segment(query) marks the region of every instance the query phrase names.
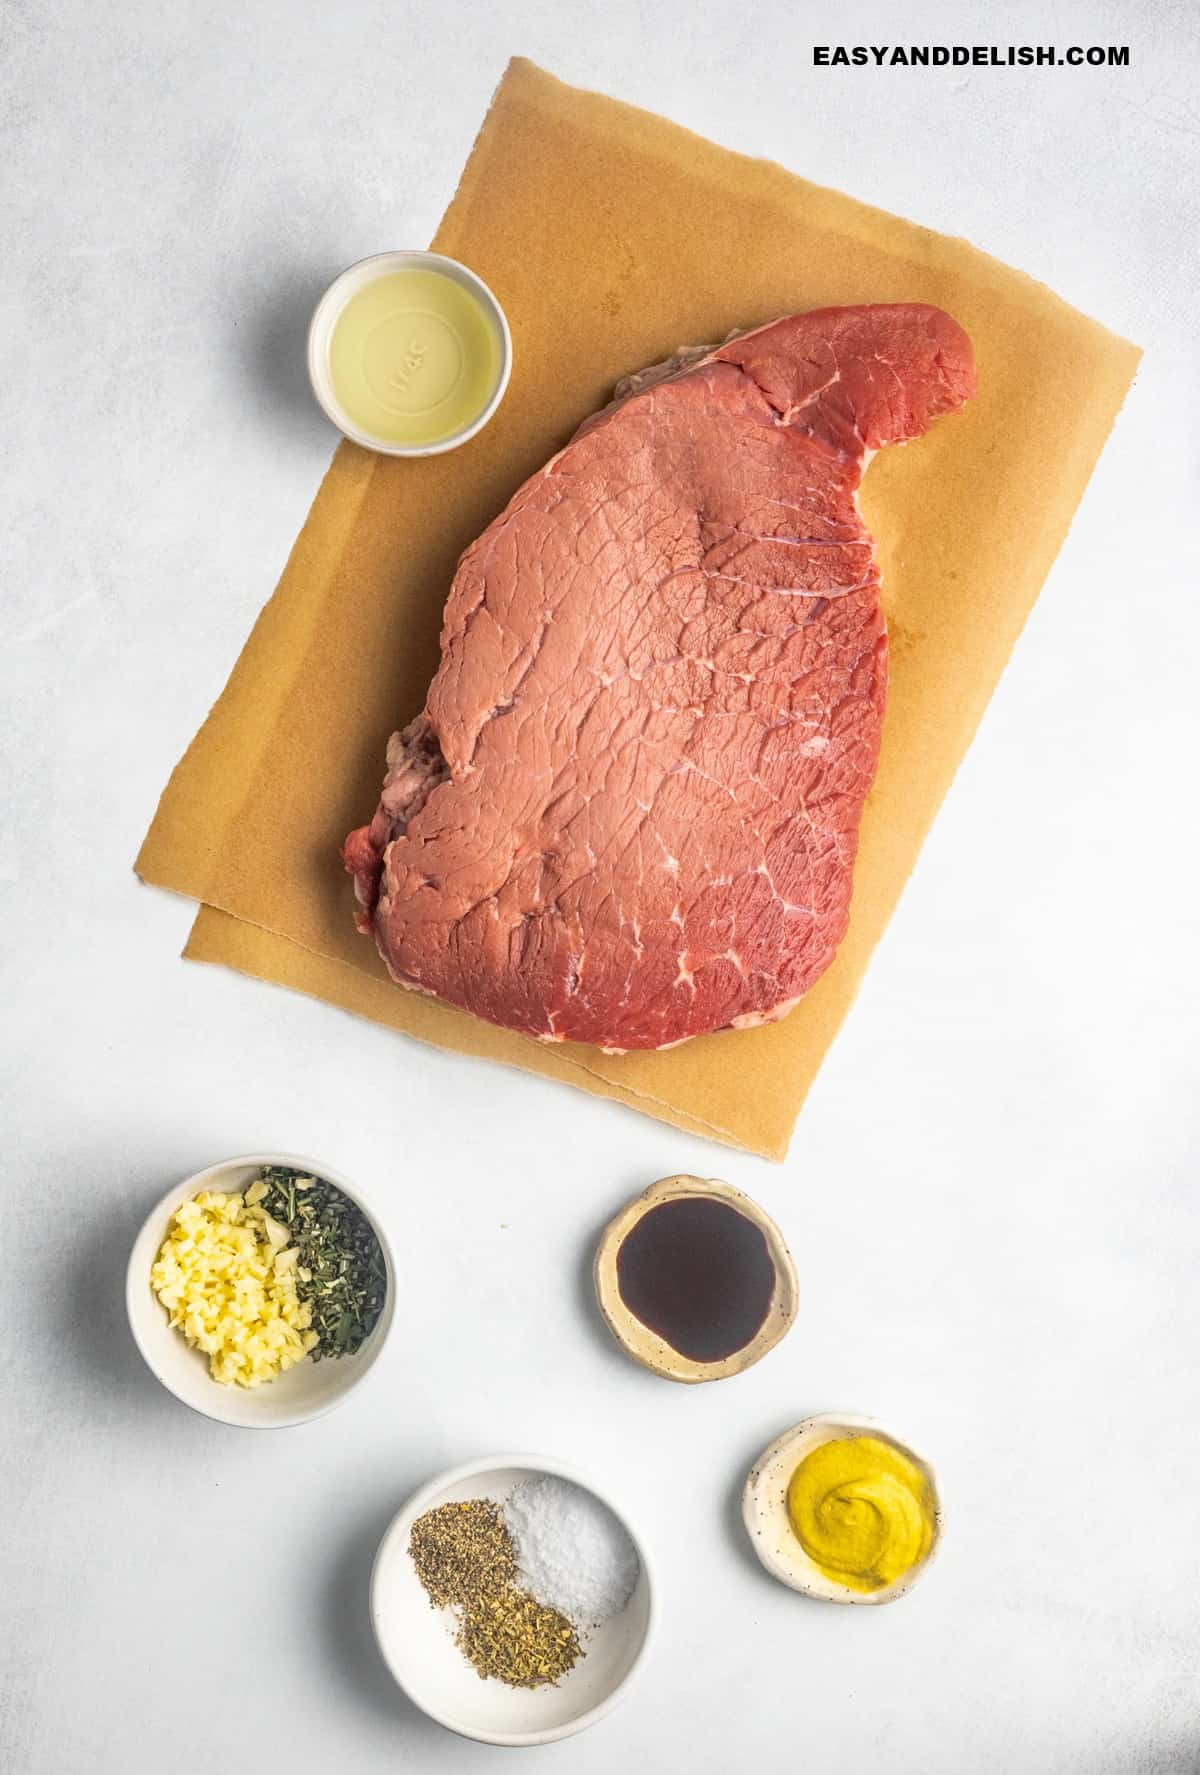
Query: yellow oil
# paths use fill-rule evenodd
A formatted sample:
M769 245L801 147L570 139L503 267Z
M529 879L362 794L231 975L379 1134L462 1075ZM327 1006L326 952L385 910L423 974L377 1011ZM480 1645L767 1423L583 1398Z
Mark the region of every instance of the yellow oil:
M494 321L472 292L441 272L414 268L383 274L353 294L333 325L329 347L329 372L335 394L350 421L362 431L387 442L418 446L439 443L474 422L494 394L501 369L501 343Z

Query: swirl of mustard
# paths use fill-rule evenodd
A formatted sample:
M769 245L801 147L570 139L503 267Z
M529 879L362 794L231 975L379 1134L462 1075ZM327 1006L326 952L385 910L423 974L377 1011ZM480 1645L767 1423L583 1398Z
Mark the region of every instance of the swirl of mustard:
M807 1557L829 1578L859 1592L873 1592L894 1583L928 1555L934 1538L937 1506L930 1482L916 1463L897 1446L879 1437L865 1435L828 1440L808 1453L793 1472L786 1494L789 1522Z

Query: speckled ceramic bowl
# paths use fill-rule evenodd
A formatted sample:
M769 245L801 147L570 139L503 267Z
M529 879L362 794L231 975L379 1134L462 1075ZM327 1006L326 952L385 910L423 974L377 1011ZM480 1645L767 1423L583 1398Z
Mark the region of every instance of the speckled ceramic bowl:
M937 1478L932 1465L874 1419L846 1414L822 1413L805 1419L771 1443L749 1473L743 1493L743 1518L754 1549L765 1569L786 1585L817 1600L848 1604L881 1605L902 1597L917 1583L939 1551L944 1523ZM787 1489L792 1474L807 1454L830 1440L871 1435L891 1444L915 1463L927 1480L934 1502L933 1541L923 1559L891 1584L870 1593L854 1589L830 1577L807 1556L792 1529L787 1513Z

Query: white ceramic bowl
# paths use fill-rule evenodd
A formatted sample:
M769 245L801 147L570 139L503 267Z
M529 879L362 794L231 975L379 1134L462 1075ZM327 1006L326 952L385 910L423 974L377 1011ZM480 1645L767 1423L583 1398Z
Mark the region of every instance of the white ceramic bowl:
M309 329L307 349L308 372L316 400L334 425L349 439L376 452L401 457L425 457L452 451L479 433L493 416L506 392L512 368L512 340L507 318L496 296L477 274L454 259L428 251L400 250L373 255L350 266L335 279L317 304ZM350 297L382 275L405 269L437 271L461 285L476 297L491 322L499 348L500 364L496 385L486 405L470 424L435 442L415 446L381 438L356 426L340 403L330 375L329 346L334 325Z
M648 1647L653 1621L652 1579L644 1547L612 1501L574 1470L554 1460L528 1455L502 1455L469 1462L439 1475L413 1495L392 1522L380 1546L371 1578L371 1616L380 1651L394 1678L412 1701L436 1722L465 1737L503 1746L531 1746L553 1742L580 1732L601 1720L622 1699ZM495 1679L481 1679L453 1641L453 1613L433 1609L408 1552L412 1523L426 1511L444 1503L486 1497L500 1503L521 1480L546 1472L574 1482L606 1505L629 1534L641 1563L637 1584L626 1608L584 1638L585 1655L558 1685L529 1690L512 1688Z
M874 1419L846 1414L823 1413L806 1418L769 1445L749 1473L743 1493L743 1519L755 1551L766 1570L789 1587L818 1600L845 1604L880 1605L898 1599L912 1588L928 1568L939 1549L943 1530L943 1516L936 1474L930 1463ZM792 1529L787 1510L787 1489L792 1475L804 1457L826 1442L869 1434L894 1445L923 1471L933 1494L935 1517L932 1543L923 1560L891 1584L875 1591L861 1592L831 1578L807 1557Z
M126 1277L126 1306L133 1337L148 1367L169 1391L197 1412L221 1422L247 1428L279 1428L318 1418L342 1403L373 1367L383 1349L393 1318L395 1298L395 1266L384 1230L355 1187L331 1166L300 1155L261 1152L219 1162L172 1188L148 1215L131 1252ZM172 1328L150 1284L150 1272L176 1208L202 1190L237 1192L249 1186L263 1165L285 1165L333 1184L361 1209L374 1230L384 1258L387 1286L383 1312L367 1340L354 1356L299 1363L274 1380L251 1389L219 1384L210 1377L207 1357L187 1344L181 1332Z

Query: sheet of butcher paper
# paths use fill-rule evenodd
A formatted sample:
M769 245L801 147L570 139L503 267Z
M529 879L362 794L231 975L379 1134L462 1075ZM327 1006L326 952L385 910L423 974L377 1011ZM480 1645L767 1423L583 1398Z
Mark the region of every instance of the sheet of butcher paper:
M561 83L523 59L508 66L433 246L477 269L505 304L516 344L512 385L495 421L465 449L422 461L392 460L341 444L283 573L211 714L170 780L136 865L142 877L202 902L185 952L317 996L417 1039L550 1076L749 1151L782 1158L799 1109L848 1010L937 812L1059 547L1134 373L1140 353L1030 279L972 248L705 141L659 118ZM832 967L796 1009L778 1025L705 1037L670 1051L609 1056L581 1046L544 1046L391 984L371 942L357 935L337 847L377 802L387 736L420 708L437 659L441 612L458 554L625 374L674 350L815 305L901 301L940 304L970 332L979 362L979 398L910 447L881 453L867 473L862 509L879 546L891 647L891 683L879 772L864 815L849 932Z

